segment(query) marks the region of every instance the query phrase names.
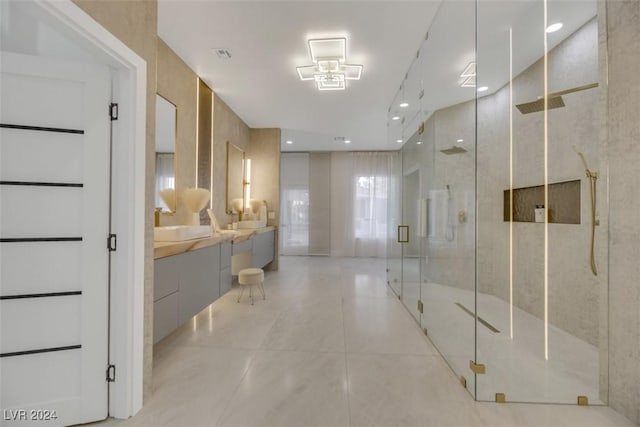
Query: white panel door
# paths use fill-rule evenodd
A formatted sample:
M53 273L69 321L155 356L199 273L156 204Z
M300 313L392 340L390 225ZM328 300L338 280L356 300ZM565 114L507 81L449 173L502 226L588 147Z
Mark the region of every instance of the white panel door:
M2 52L0 60L0 366L1 425L69 425L104 419L108 412L108 384L105 377L108 361L108 282L109 256L107 241L109 231L110 123L108 112L111 90L109 70L105 67Z

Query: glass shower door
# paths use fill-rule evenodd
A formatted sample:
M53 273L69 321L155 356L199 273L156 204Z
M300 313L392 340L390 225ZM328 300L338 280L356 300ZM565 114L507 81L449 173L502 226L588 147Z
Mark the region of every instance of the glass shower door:
M402 157L399 151L392 159L391 166L391 173L388 200L388 215L387 274L387 282L397 297L401 300L403 289L402 284L403 270L402 261L403 243L400 241L405 239L401 235L405 230L402 226ZM397 141L402 138L402 128L393 111L389 110L387 117L387 140L392 141ZM397 95L393 102L397 102L399 95Z
M400 203L401 197L401 157L397 155L392 158L391 165L391 170L388 200L387 263L387 283L391 288L397 297L401 298L402 286L402 245L400 239L398 226L400 225L401 217L401 207Z
M490 87L478 101L479 130L477 147L478 213L477 315L477 358L486 365L486 374L477 376L477 399L489 401L600 404L605 400L606 364L600 362L600 353L606 345L602 298L606 289L606 227L601 227L606 221L605 188L597 185L606 180L604 159L599 138L598 39L597 5L595 1L576 2L540 0L519 4L498 0L478 2L478 82ZM512 8L511 14L498 14L506 8Z
M424 95L421 101L425 123L422 143L421 168L426 172L421 176L422 196L426 201L426 231L422 241L423 253L420 291L424 309L421 319L421 326L468 391L475 396L475 372L471 369L476 361L475 346L476 321L475 316L475 186L476 124L475 45L475 2L444 1L441 6L419 54L424 58L421 70ZM456 65L455 74L448 72L444 75L435 58ZM457 34L456 43L451 44L451 34Z

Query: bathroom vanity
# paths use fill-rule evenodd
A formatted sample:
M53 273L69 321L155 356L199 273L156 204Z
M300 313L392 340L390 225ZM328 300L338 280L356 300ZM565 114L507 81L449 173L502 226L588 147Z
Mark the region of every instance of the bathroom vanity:
M254 267L262 268L274 260L275 248L275 227L266 227L253 230L239 230L236 235L222 234L200 239L177 242L154 242L154 343L159 341L231 289L232 275L238 272L232 270L232 257L235 268Z

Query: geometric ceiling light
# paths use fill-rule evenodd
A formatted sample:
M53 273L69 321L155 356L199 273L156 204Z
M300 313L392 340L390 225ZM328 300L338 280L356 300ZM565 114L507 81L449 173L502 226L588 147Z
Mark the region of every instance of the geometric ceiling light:
M297 73L302 81L311 80L315 81L319 90L344 90L346 87L346 80L359 80L362 73L363 65L346 64L346 38L328 38L326 39L310 39L308 42L311 59L314 64L312 65L296 67Z
M476 62L470 62L460 76L463 79L460 85L462 87L476 87Z

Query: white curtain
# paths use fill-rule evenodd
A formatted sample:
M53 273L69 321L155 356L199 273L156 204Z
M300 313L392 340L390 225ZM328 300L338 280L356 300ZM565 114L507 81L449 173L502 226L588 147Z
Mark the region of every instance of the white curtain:
M332 176L334 183L332 190L332 197L339 203L331 203L335 207L332 217L332 255L339 256L372 257L386 257L388 200L390 185L392 161L393 153L379 152L358 152L356 153L334 153ZM335 178L339 176L339 182L335 183Z
M281 167L281 254L286 255L324 255L351 257L386 257L388 201L391 180L392 164L394 153L382 152L332 152L334 153L282 154ZM293 199L308 209L304 214L305 223L295 226L291 208Z
M307 255L309 247L309 155L305 153L281 153L281 190L280 225L279 230L280 254L285 255Z

